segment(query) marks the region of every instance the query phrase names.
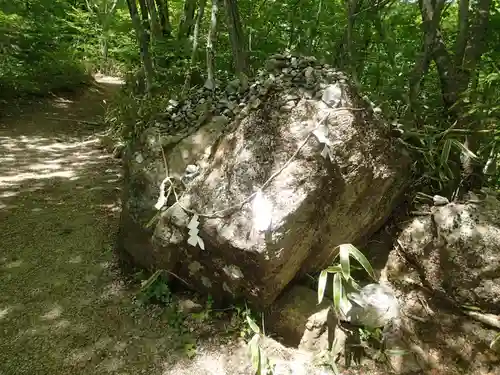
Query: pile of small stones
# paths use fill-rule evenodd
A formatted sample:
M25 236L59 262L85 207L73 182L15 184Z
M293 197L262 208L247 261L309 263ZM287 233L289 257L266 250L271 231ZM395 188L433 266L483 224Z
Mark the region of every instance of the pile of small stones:
M171 99L165 112L160 115L158 124L163 134L178 134L184 132L187 128L190 132L199 128L209 118L218 116L229 122L238 116L245 116L253 109L259 108L267 95L274 93L279 93L277 106L282 111L290 111L301 98L310 99L314 98L321 99L329 105L338 106L339 89L331 84L337 82L345 86L347 79L344 74L335 70L327 64L320 63L316 58L276 54L269 58L264 69L260 70L252 82L244 82L238 79L231 81L224 87L218 87L212 90L203 87L193 90L182 100Z

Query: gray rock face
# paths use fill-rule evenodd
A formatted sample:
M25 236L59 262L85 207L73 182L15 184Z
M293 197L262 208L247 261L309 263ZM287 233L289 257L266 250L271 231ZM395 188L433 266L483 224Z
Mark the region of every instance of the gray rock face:
M346 320L354 324L372 328L376 328L383 327L393 322L399 318L399 309L398 302L391 289L387 286L379 284L368 284L362 288L359 292L352 293L348 295L349 300L352 301L351 305L345 313L347 319Z
M298 286L293 286L279 297L271 307L265 320L268 327L276 334L280 337L287 346L298 347L303 350L318 353L324 350L328 350L331 344L332 336L337 323L337 319L333 307L333 302L326 297L320 306L317 303L317 293L313 290L300 285Z
M262 71L246 90L223 90L208 94L196 93L186 102L173 102L167 125L159 125L147 130L127 152L125 157L126 181L119 246L129 252L144 266L169 270L197 289L216 297L243 297L260 306L268 306L295 276L320 269L331 260L332 249L341 243L354 242L376 230L386 219L405 184L409 161L389 135L390 130L356 94L343 75L309 58L284 57L277 55L269 65L270 71ZM176 186L177 204L172 191L159 216L149 229L145 225L153 219L162 181L166 193L173 182ZM181 122L189 117L186 108L198 108L197 120ZM188 165L196 166L196 174L184 179ZM185 128L190 123L192 128L177 135L168 130ZM194 213L198 214L197 224L188 228ZM166 172L164 157L168 165Z
M400 347L410 352L411 356L398 356L400 373L407 373L407 369L415 368L412 357L425 372L440 374L493 374L499 371L500 354L490 349L490 344L499 331L484 323L484 316L496 323L499 311L500 243L500 202L492 196L461 203L450 203L426 208L429 215L417 217L405 224L394 248L390 252L384 268L381 272L381 281L390 283L400 307L400 321L397 330L392 331L390 339ZM463 305L472 305L482 311L460 310Z
M430 207L430 215L417 217L405 227L399 238L402 245L402 250L418 270L422 272L424 278L429 287L450 297L460 304L473 305L493 313L500 313L500 203L494 196L489 196L480 202L474 203L451 203L441 206Z

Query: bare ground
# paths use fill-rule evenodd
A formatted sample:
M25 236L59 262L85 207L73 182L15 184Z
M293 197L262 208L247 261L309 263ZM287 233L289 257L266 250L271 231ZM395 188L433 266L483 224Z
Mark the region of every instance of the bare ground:
M0 119L0 369L0 375L117 374L181 374L185 359L179 353L177 331L171 329L161 309L145 309L134 303L134 291L126 286L112 250L119 212L120 167L118 161L98 149L96 133L101 130L106 103L119 87L111 80L101 79L100 83L77 96L58 97L14 111ZM200 346L198 358L203 369L197 374L221 374L221 363L203 364L204 350Z

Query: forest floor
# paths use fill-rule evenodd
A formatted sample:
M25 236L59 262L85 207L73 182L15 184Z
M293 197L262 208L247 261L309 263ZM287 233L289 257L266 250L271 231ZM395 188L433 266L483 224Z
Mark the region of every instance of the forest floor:
M177 375L184 374L226 374L220 355L209 354L210 345L197 345L196 363L186 364L186 346L179 348L179 329L173 329L161 308L139 306L134 300L135 290L129 286L117 263L113 248L119 215L120 177L120 162L99 149L97 133L104 130L102 125L106 104L119 89L119 84L111 79L102 80L79 94L52 98L15 109L0 120L0 375L119 374Z

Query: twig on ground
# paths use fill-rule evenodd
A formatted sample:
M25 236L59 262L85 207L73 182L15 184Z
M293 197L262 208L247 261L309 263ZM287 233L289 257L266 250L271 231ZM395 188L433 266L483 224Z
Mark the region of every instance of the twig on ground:
M51 120L64 121L68 121L82 123L90 125L101 125L104 123L102 122L95 122L86 120L76 119L67 118L51 117L43 117L46 119Z

